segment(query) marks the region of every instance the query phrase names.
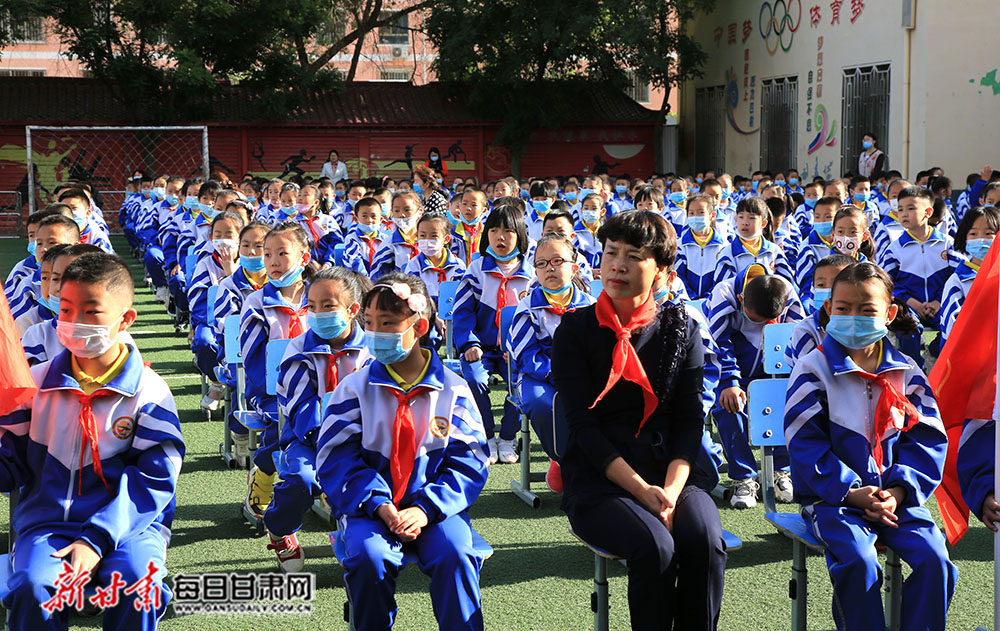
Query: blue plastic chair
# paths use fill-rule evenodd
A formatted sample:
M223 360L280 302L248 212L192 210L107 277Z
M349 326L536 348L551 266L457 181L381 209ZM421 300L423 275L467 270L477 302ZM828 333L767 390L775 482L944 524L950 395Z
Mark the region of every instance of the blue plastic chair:
M786 375L790 373L791 369L787 362L785 352L796 323L776 323L766 325L763 330L764 369L767 374L774 375Z
M345 249L345 244L338 244L334 246L334 261L336 266L343 266L344 253Z
M206 321L208 326L214 327L215 323L215 308L219 289L217 285L213 285L208 287L207 296L207 316Z
M603 289L603 282L600 280L594 280L590 282L590 292L592 296L597 297L602 293Z
M440 284L437 308L437 318L445 323L445 335L446 357L444 361L445 366L457 374L461 374L461 365L459 360L454 357L454 350L453 313L456 293L459 285L459 281L447 281Z
M751 382L748 388L748 415L749 419L748 436L751 445L762 447L763 490L765 509L765 518L775 526L779 532L793 541L792 577L789 584L789 595L793 602L792 617L792 631L807 631L807 577L806 557L809 549L824 553L825 547L814 535L809 525L799 513L778 513L775 509L773 448L786 446L784 431L784 411L788 379L762 379ZM898 555L892 549L886 549L886 622L889 631L899 631L901 622L902 568Z
M545 478L545 473L532 473L530 469L530 449L531 433L530 422L523 409L520 399L520 392L517 384L518 380L514 371L512 355L510 348L510 335L513 318L516 311L516 306L509 306L500 311L500 330L502 346L507 355L507 368L508 400L519 410L520 426L520 479L511 480L511 488L513 493L532 508L539 508L541 503L540 498L530 490L532 482L542 482Z

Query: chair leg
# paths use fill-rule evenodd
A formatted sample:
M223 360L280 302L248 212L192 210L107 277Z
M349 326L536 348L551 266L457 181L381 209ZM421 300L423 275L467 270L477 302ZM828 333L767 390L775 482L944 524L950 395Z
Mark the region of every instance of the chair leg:
M607 559L599 555L595 554L595 566L594 589L592 596L592 609L594 613L594 631L608 631L609 627L609 613L607 569Z
M540 499L536 494L531 492L530 447L530 424L527 415L522 413L520 417L521 422L520 439L520 480L511 480L511 488L513 493L532 508L540 508Z
M793 552L792 575L789 585L789 596L792 600L792 631L807 631L807 571L806 562L807 550L805 544L793 539Z
M888 631L901 631L902 575L902 567L900 559L897 553L891 549L887 549L886 556L885 606L887 627Z

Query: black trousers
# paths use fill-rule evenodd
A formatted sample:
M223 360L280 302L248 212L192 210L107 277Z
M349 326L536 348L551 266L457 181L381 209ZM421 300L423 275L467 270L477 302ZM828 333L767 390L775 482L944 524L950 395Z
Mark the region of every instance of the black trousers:
M662 522L634 498L609 497L596 503L584 506L575 505L566 510L574 531L589 543L626 559L628 564L628 601L633 631L696 631L716 629L722 600L726 559L719 514L712 497L699 487L687 486L679 495L671 533Z

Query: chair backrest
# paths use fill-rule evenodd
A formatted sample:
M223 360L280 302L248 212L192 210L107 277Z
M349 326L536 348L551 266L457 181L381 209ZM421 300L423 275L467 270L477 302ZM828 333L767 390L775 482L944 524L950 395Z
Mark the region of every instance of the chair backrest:
M438 308L437 317L441 320L446 322L453 320L453 313L455 298L459 283L458 281L446 281L439 284Z
M596 298L602 293L603 289L603 282L599 280L594 280L590 282L591 295Z
M206 320L208 325L214 327L215 323L215 307L219 289L217 285L213 285L208 288L207 297L207 316Z
M266 390L268 395L277 395L276 391L279 369L280 364L285 354L286 349L290 341L288 338L269 341L266 346Z
M704 310L706 301L705 299L699 299L697 300L691 300L687 301L687 304L707 317L707 315Z
M334 246L334 261L336 266L342 266L343 262L345 246L344 244L338 244Z
M226 317L224 324L224 353L226 362L230 364L242 364L241 348L240 341L240 314L233 314Z
M186 256L184 260L184 269L186 278L189 283L192 279L198 262L198 255L195 253L191 253Z
M763 330L764 369L767 374L776 375L786 375L790 373L791 369L785 356L785 351L796 323L777 323L766 325Z
M785 446L784 429L784 413L786 392L789 380L783 379L759 379L750 383L748 390L749 441L751 445L765 447Z
M516 306L509 306L502 309L500 313L500 323L501 347L506 351L509 345L509 339L511 326L516 308Z

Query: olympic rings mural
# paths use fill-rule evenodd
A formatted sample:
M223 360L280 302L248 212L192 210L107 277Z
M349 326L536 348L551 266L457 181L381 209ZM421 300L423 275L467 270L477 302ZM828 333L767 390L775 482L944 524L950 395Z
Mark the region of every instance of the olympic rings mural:
M759 31L768 52L773 57L779 48L786 53L791 49L795 33L800 26L802 14L801 0L775 0L773 4L768 0L761 5L759 13Z

